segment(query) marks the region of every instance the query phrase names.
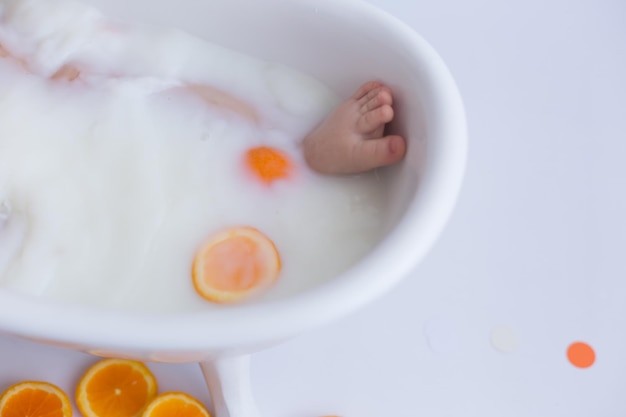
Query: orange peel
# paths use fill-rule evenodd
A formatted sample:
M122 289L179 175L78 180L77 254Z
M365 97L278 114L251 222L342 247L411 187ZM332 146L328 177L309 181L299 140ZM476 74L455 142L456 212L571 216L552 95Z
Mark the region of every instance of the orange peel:
M70 401L65 392L55 385L46 382L32 381L26 381L13 385L6 389L0 398L0 416L5 417L72 417L72 409Z
M193 263L192 272L192 278L195 289L206 300L217 303L230 303L247 299L271 286L277 279L281 269L281 262L279 254L272 240L255 228L243 226L225 230L215 234L204 243L197 253Z
M268 185L277 180L286 179L293 175L294 168L293 164L287 154L276 148L265 146L259 146L248 150L245 154L245 164L255 177Z

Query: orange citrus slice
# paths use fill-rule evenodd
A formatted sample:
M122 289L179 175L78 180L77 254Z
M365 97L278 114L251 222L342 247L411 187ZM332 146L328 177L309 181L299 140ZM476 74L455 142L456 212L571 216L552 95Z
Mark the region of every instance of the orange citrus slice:
M277 250L273 242L261 232L251 227L236 227L215 234L202 246L195 257L192 269L192 277L195 289L203 297L209 301L220 303L236 302L252 296L272 285L278 277L281 267L281 261Z
M292 174L294 168L292 163L288 156L283 152L275 148L264 146L248 149L245 155L245 161L246 165L257 178L268 185L277 180L289 178Z
M72 417L72 410L70 400L64 392L56 386L45 382L26 381L14 385L10 387L4 392L0 398L0 416L5 417Z
M77 405L84 417L131 417L138 416L155 396L157 391L157 383L155 378L148 368L140 362L120 359L106 359L98 362L89 368L80 380L76 390L76 399Z
M141 417L210 417L209 413L199 401L187 394L175 392L161 394L148 405Z

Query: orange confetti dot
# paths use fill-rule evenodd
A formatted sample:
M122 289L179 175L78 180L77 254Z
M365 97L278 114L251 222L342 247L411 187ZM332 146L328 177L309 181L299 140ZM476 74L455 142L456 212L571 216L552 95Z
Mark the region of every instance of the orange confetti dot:
M594 350L591 346L586 343L582 342L575 342L569 346L567 352L567 356L570 363L576 367L581 368L587 368L593 365L595 361L595 354Z
M245 159L246 165L251 169L252 173L262 181L269 185L274 181L281 179L285 179L292 175L293 169L293 165L288 156L283 152L277 149L265 146L250 149L246 152Z

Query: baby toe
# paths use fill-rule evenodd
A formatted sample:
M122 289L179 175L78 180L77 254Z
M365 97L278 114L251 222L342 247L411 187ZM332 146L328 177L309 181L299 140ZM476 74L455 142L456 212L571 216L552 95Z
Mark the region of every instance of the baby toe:
M385 104L361 115L357 122L357 130L363 134L370 133L380 128L393 119L394 113L393 109L390 104Z
M380 86L378 86L370 90L358 100L357 99L357 103L360 107L364 105L370 101L376 98L378 94L382 89L384 87Z
M352 98L356 100L360 100L361 99L369 93L370 91L375 89L381 86L382 84L378 82L374 81L371 81L364 84L353 94Z
M363 114L378 108L384 105L389 105L390 107L393 103L393 99L390 88L385 87L381 87L378 89L376 89L375 94L361 105L360 112Z
M392 135L380 138L365 140L358 143L353 151L354 171L359 172L365 171L394 164L403 158L406 152L406 143L402 137L396 135Z

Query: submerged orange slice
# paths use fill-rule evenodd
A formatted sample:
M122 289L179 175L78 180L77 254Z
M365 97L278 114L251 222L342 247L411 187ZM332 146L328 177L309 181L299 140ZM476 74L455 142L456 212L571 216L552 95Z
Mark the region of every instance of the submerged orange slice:
M88 369L81 379L76 390L76 403L84 417L131 417L138 416L155 396L157 391L157 383L155 378L148 368L140 362L120 359L106 359L98 362Z
M257 178L268 185L277 180L289 178L293 173L294 168L292 163L288 156L282 151L275 148L264 146L248 149L245 155L245 161L246 165Z
M187 394L181 393L173 392L159 395L151 402L143 413L142 417L210 417L210 415L203 405L199 401Z
M44 382L26 381L14 385L10 387L4 392L0 398L0 416L5 417L72 417L72 410L70 400L62 390L54 385Z
M281 267L280 257L274 243L266 236L256 229L249 227L238 227L215 234L199 249L194 261L192 271L192 277L195 289L201 296L210 301L220 303L236 302L250 297L271 286L278 277Z

